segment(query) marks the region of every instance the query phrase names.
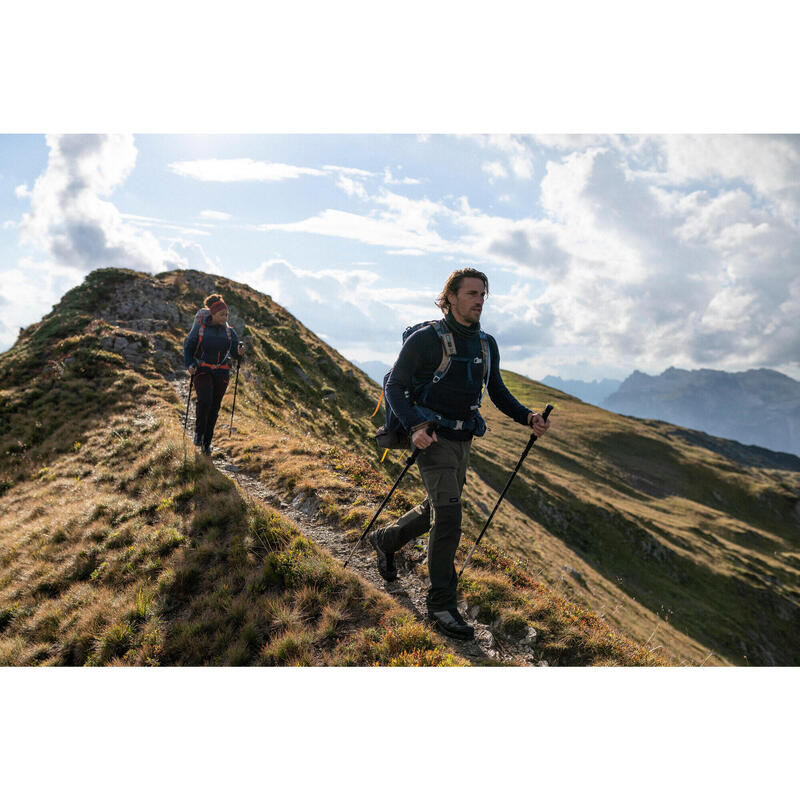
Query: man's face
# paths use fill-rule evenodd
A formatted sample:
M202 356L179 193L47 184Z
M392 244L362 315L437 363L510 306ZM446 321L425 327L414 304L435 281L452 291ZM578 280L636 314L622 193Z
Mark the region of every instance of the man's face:
M470 325L479 322L486 293L484 283L480 278L468 277L461 281L457 294L448 293L447 298L456 321L462 324Z

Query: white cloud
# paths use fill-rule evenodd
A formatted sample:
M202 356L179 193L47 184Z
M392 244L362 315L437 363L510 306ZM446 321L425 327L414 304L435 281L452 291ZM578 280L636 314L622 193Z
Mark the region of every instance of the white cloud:
M27 198L31 197L31 192L26 184L21 184L16 187L14 191L16 197L21 198Z
M495 177L505 177L510 173L520 180L528 180L532 178L534 173L534 161L532 152L525 137L510 135L483 135L465 137L476 142L483 148L496 150L504 154L508 163L507 167L498 161L488 162L481 167Z
M222 274L222 265L211 260L198 243L181 239L174 239L169 242L169 251L172 261L180 266L180 268L191 269L218 274Z
M369 360L393 361L400 349L402 331L411 323L431 318L439 312L433 307L434 289L412 289L394 286L377 272L361 269L303 269L278 258L262 263L256 270L239 273L234 277L269 295L313 331L328 330L330 343L347 357Z
M422 182L418 179L408 177L398 178L393 177L391 170L387 167L384 170L384 183L388 185L416 185Z
M482 163L482 170L490 176L490 183L497 179L508 178L508 172L501 162L497 161L492 161Z
M226 182L258 181L269 182L276 182L298 178L303 175L321 176L326 174L323 170L264 161L258 161L248 158L237 158L235 159L208 159L174 162L168 165L170 170L179 175L203 181Z
M792 184L790 178L771 176L771 191L763 201L741 188L729 188L719 181L698 192L692 184L714 162L713 174L728 181L736 176L768 192L767 156L755 159L761 168L736 164L730 153L715 152L716 143L688 167L692 143L685 144L683 167L669 171L670 160L650 142L635 141L630 152L624 147L592 147L567 153L548 163L541 193L542 205L552 221L554 240L565 257L561 277L551 281L536 303L549 312L560 343L582 353L591 350L599 363L632 365L657 372L669 365L737 369L767 365L779 368L798 363L800 340L795 321L800 313L800 271L796 254L800 251L798 224L785 216L786 204L772 201ZM508 242L509 252L519 257L531 240L529 223L519 226L526 238ZM732 152L742 154L753 144L730 141ZM508 315L524 324L528 319L511 308ZM793 161L786 155L787 170Z
M138 231L125 222L115 205L100 198L109 195L124 182L134 167L137 152L131 135L66 135L46 137L50 152L46 170L36 181L31 194L31 211L22 217L22 242L43 248L57 264L87 271L97 267L114 266L145 270L156 270L172 263L170 254L162 249L153 235L145 231Z
M277 230L291 232L311 233L355 240L368 244L390 248L415 249L427 252L439 252L447 248L447 243L438 235L427 230L426 221L406 218L401 213L385 214L380 217L366 216L333 209L328 209L315 216L301 221L289 223L270 223L257 226L261 230L268 231Z
M225 221L229 220L233 217L230 213L212 210L204 210L199 213L201 218L221 221Z
M85 272L79 269L63 267L51 262L38 262L27 258L20 261L19 267L4 270L2 284L0 288L0 303L3 307L2 318L3 325L0 329L0 352L14 345L21 327L25 327L47 314L67 291L80 283L85 276Z
M161 219L131 214L120 214L121 218L133 225L147 228L152 227L168 230L173 230L189 235L211 236L210 231L201 229L188 227L170 222Z
M361 182L351 179L345 175L341 175L337 178L336 185L340 188L349 196L355 196L363 200L368 199L368 194L365 188Z
M374 177L378 175L377 173L357 168L332 165L326 165L322 168L327 172L338 173L363 178Z
M512 171L517 178L522 179L530 179L533 175L533 160L528 154L515 154L510 157L510 163Z

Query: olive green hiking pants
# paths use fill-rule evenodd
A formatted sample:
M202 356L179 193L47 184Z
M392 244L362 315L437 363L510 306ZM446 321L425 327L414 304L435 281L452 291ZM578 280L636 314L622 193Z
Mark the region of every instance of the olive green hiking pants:
M455 608L457 600L457 575L454 564L455 554L460 540L462 508L461 495L466 479L471 441L455 441L439 438L436 442L420 452L416 462L428 495L425 501L407 513L393 524L383 529L380 542L386 552L395 552L409 542L430 530L428 549L428 569L431 585L428 591L427 602L429 609L436 611Z

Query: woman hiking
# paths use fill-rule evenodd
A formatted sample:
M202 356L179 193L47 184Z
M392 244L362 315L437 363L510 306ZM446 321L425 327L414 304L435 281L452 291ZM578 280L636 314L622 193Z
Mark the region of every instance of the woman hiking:
M227 323L228 307L220 294L210 294L204 301L204 308L198 311L192 328L184 342L184 361L196 390L196 418L194 444L201 447L204 454L210 455L213 435L221 403L229 382L232 351L240 358L244 350L244 345L240 343L235 330Z

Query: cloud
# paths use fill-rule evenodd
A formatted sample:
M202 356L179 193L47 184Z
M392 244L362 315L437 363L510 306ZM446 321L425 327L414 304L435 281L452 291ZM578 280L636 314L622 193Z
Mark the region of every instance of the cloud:
M384 183L387 185L416 185L422 182L418 179L408 177L398 178L393 177L392 173L388 167L384 169Z
M16 187L14 191L16 197L21 198L27 198L31 197L31 192L26 184L21 184Z
M303 269L279 258L262 263L256 270L238 273L236 278L271 296L311 330L327 332L327 340L346 357L355 359L393 361L400 349L402 332L409 324L431 318L438 313L432 304L436 293L432 288L413 289L393 285L373 270Z
M133 169L137 153L131 135L65 135L46 137L50 152L46 170L36 181L31 194L31 211L22 216L22 243L41 247L58 265L89 271L97 267L112 266L151 271L181 264L170 252L163 250L154 236L125 223L122 216L112 203L101 198L109 195L126 180Z
M365 188L361 182L351 179L345 175L341 175L337 178L336 185L340 188L349 196L354 196L364 200L368 199L368 194Z
M211 260L197 242L175 239L169 242L169 251L173 262L180 264L180 268L191 269L218 274L222 274L222 265Z
M258 229L265 231L280 231L318 234L354 240L368 244L390 248L410 249L422 252L440 252L447 249L447 243L437 234L430 231L425 220L409 218L400 212L385 214L378 217L367 216L328 208L316 216L292 223L270 223L259 225Z
M348 175L354 177L361 177L363 178L374 177L378 175L378 173L373 172L358 168L338 166L334 165L325 165L323 168L326 172L337 173Z
M638 140L628 146L590 146L583 150L566 152L548 163L541 188L542 207L554 224L554 242L563 255L560 278L553 280L537 301L549 308L560 340L582 352L591 347L599 362L635 364L639 368L659 371L669 364L737 369L766 365L778 367L799 363L800 335L794 321L800 311L800 275L796 253L800 252L800 237L796 223L786 216L785 193L791 186L791 176L778 177L764 166L780 151L790 173L792 160L785 147L756 159L758 168L737 163L730 153L741 155L753 144L730 141L731 153L715 152L725 141L701 149L708 158L701 158L691 142L685 144L680 169L667 151L675 143ZM494 246L519 263L532 256L529 239L518 233ZM706 189L696 189L701 171L707 179ZM734 178L747 183L751 189L730 186ZM772 142L763 143L772 152Z
M68 290L79 284L85 276L85 272L79 269L63 267L51 262L38 262L25 257L16 268L4 269L2 285L0 289L0 303L3 307L2 320L4 325L0 330L0 353L15 344L20 327L25 327L47 314Z
M508 177L508 172L501 162L497 161L493 161L489 162L484 162L480 168L490 176L490 183L493 183L495 180Z
M528 180L532 178L534 173L534 159L526 137L511 135L482 135L465 137L478 143L481 147L495 150L505 155L507 166L498 161L488 162L481 167L486 171L493 170L495 177L506 177L509 173L514 175L517 179Z
M200 212L200 217L205 219L209 219L217 221L225 221L229 220L233 217L230 213L212 210L204 210Z
M222 182L239 182L250 181L277 182L299 178L304 175L320 176L325 175L325 171L311 168L294 166L275 162L258 161L248 158L237 158L235 159L213 159L173 162L168 165L169 169L179 175L203 181Z
M167 230L173 230L188 235L210 236L210 231L188 227L170 222L161 219L131 214L120 214L121 218L132 225L148 228L152 227Z

